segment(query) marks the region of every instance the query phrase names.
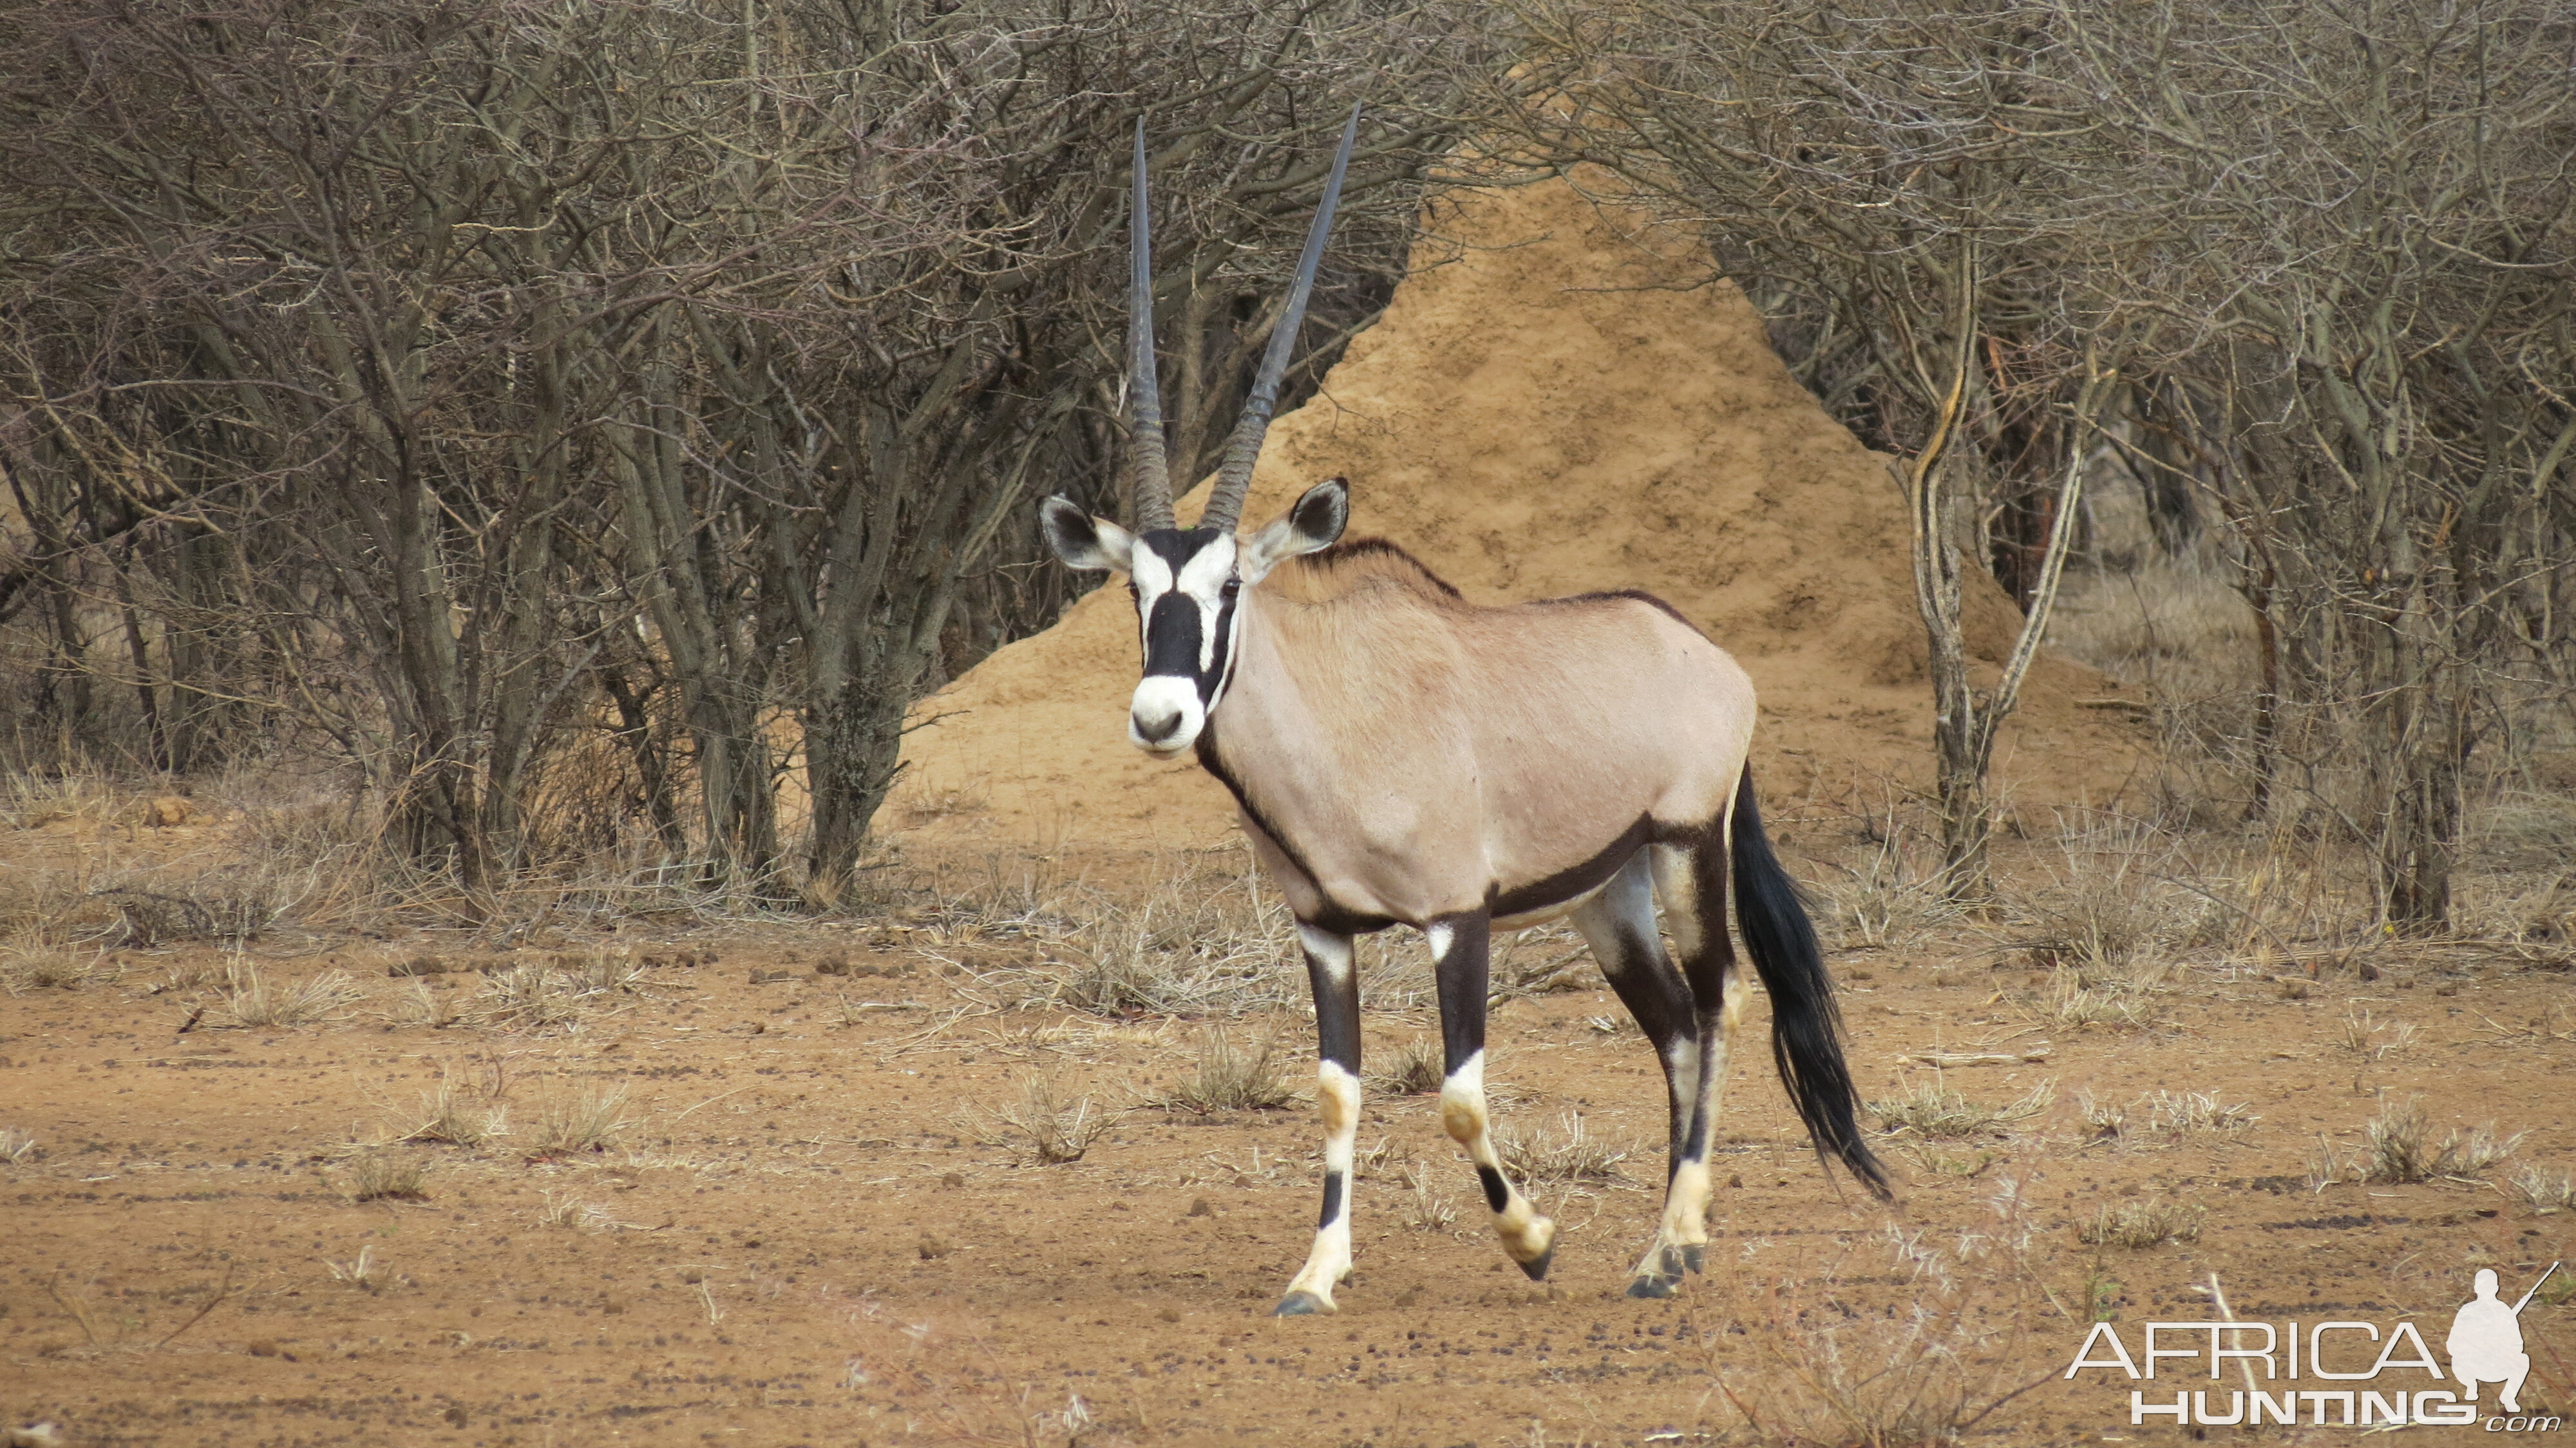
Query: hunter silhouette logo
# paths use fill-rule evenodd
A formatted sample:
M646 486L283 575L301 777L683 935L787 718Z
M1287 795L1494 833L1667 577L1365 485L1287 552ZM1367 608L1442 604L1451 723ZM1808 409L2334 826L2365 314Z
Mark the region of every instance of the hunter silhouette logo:
M2130 1391L2129 1422L2133 1427L2161 1418L2183 1425L2297 1425L2304 1410L2311 1425L2380 1428L2413 1424L2465 1426L2478 1422L2480 1386L2495 1383L2502 1412L2484 1424L2492 1432L2557 1431L2563 1424L2557 1415L2525 1415L2520 1396L2531 1369L2520 1316L2561 1265L2555 1262L2511 1305L2499 1298L2499 1274L2486 1268L2475 1273L2472 1298L2456 1310L2443 1345L2451 1369L2447 1375L2415 1322L2400 1320L2387 1329L2363 1321L2287 1322L2206 1321L2145 1323L2142 1348L2134 1357L2113 1323L2096 1323L2062 1376L2071 1380L2084 1370L2117 1370L2133 1382L2189 1376L2204 1359L2210 1382L2241 1374L2242 1388L2178 1391L2165 1402L2136 1387ZM2418 1387L2421 1380L2454 1386Z
M2531 1368L2523 1343L2519 1315L2560 1264L2554 1263L2537 1284L2509 1309L2497 1298L2498 1276L2492 1269L2479 1269L2474 1280L2475 1297L2456 1312L2446 1343L2454 1376L2462 1385L2468 1401L2475 1403L2481 1382L2501 1383L2500 1404L2509 1415L2522 1413L2518 1396Z

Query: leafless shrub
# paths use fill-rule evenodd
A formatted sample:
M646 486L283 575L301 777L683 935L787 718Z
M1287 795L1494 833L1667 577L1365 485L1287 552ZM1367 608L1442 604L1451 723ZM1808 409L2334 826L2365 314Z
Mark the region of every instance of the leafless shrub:
M617 1083L608 1085L560 1086L537 1097L528 1107L527 1151L534 1158L607 1150L625 1124L626 1084Z
M1882 1134L1910 1133L1927 1138L1955 1140L2000 1133L2004 1127L2038 1116L2055 1098L2055 1082L2044 1080L2010 1102L1994 1106L1973 1102L1938 1078L1919 1084L1901 1096L1864 1103L1868 1111L1877 1118Z
M1023 1160L1046 1166L1078 1162L1114 1122L1114 1114L1097 1106L1087 1094L1071 1094L1058 1075L1030 1071L1019 1078L1017 1099L988 1114L971 1115L968 1124L980 1141L1009 1148Z
M224 1024L241 1027L287 1027L323 1023L346 1018L352 1007L365 998L363 988L343 970L331 969L295 980L277 980L247 962L228 966L219 1007Z
M2154 1198L2143 1198L2102 1207L2077 1229L2078 1240L2087 1244L2145 1249L2171 1243L2186 1243L2198 1240L2206 1214L2203 1207Z
M1217 1111L1273 1109L1287 1105L1293 1098L1282 1079L1283 1062L1275 1038L1264 1037L1258 1045L1247 1049L1236 1044L1230 1033L1220 1027L1203 1033L1191 1076L1170 1090L1164 1104L1201 1115Z

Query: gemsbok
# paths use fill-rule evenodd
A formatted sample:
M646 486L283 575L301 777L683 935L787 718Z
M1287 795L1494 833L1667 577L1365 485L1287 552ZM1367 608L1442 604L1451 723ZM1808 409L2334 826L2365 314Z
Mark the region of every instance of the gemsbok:
M1630 1296L1666 1297L1703 1264L1710 1199L1709 1154L1731 1036L1749 991L1724 922L1731 878L1737 922L1773 1006L1773 1060L1813 1143L1883 1198L1886 1179L1855 1125L1855 1094L1838 1042L1839 1020L1814 931L1760 824L1748 759L1756 702L1745 670L1675 610L1643 592L1613 592L1488 608L1468 601L1393 543L1341 537L1348 520L1347 481L1334 477L1307 490L1286 516L1242 538L1235 528L1313 282L1358 127L1353 110L1281 314L1197 527L1175 522L1156 380L1144 137L1140 122L1134 158L1129 355L1131 531L1053 496L1041 516L1049 546L1072 568L1124 572L1139 615L1144 670L1127 715L1130 742L1159 759L1190 751L1232 793L1261 867L1277 880L1296 919L1320 1032L1319 1103L1325 1134L1321 1216L1310 1254L1276 1309L1280 1316L1329 1311L1352 1265L1351 1184L1363 1086L1354 936L1400 923L1421 930L1435 959L1445 1065L1439 1119L1472 1162L1506 1254L1534 1281L1549 1269L1556 1230L1509 1178L1493 1142L1484 1085L1490 935L1569 915L1659 1057L1669 1093L1668 1189L1653 1241L1631 1275Z

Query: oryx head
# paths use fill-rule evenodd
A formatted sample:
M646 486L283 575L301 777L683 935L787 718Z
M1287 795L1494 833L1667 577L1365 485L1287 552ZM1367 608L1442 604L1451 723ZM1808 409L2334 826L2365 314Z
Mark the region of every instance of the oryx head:
M1338 539L1348 518L1347 483L1336 477L1309 490L1286 516L1244 539L1235 530L1289 356L1296 339L1352 149L1359 112L1356 106L1346 127L1287 302L1274 330L1198 527L1176 527L1156 381L1143 126L1138 124L1133 166L1128 394L1132 413L1129 457L1135 531L1089 515L1061 495L1042 505L1042 529L1055 554L1073 568L1123 571L1139 611L1144 674L1131 699L1129 739L1158 757L1177 754L1194 744L1232 676L1241 592L1286 558L1322 549Z

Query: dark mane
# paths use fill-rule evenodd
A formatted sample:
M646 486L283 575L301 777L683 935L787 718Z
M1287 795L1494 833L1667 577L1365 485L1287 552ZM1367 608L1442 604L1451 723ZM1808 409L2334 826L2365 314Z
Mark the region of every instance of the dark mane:
M1284 562L1265 582L1265 587L1277 587L1288 597L1310 602L1338 596L1374 580L1422 589L1450 600L1463 600L1461 593L1396 543L1377 537L1347 538L1326 549Z

